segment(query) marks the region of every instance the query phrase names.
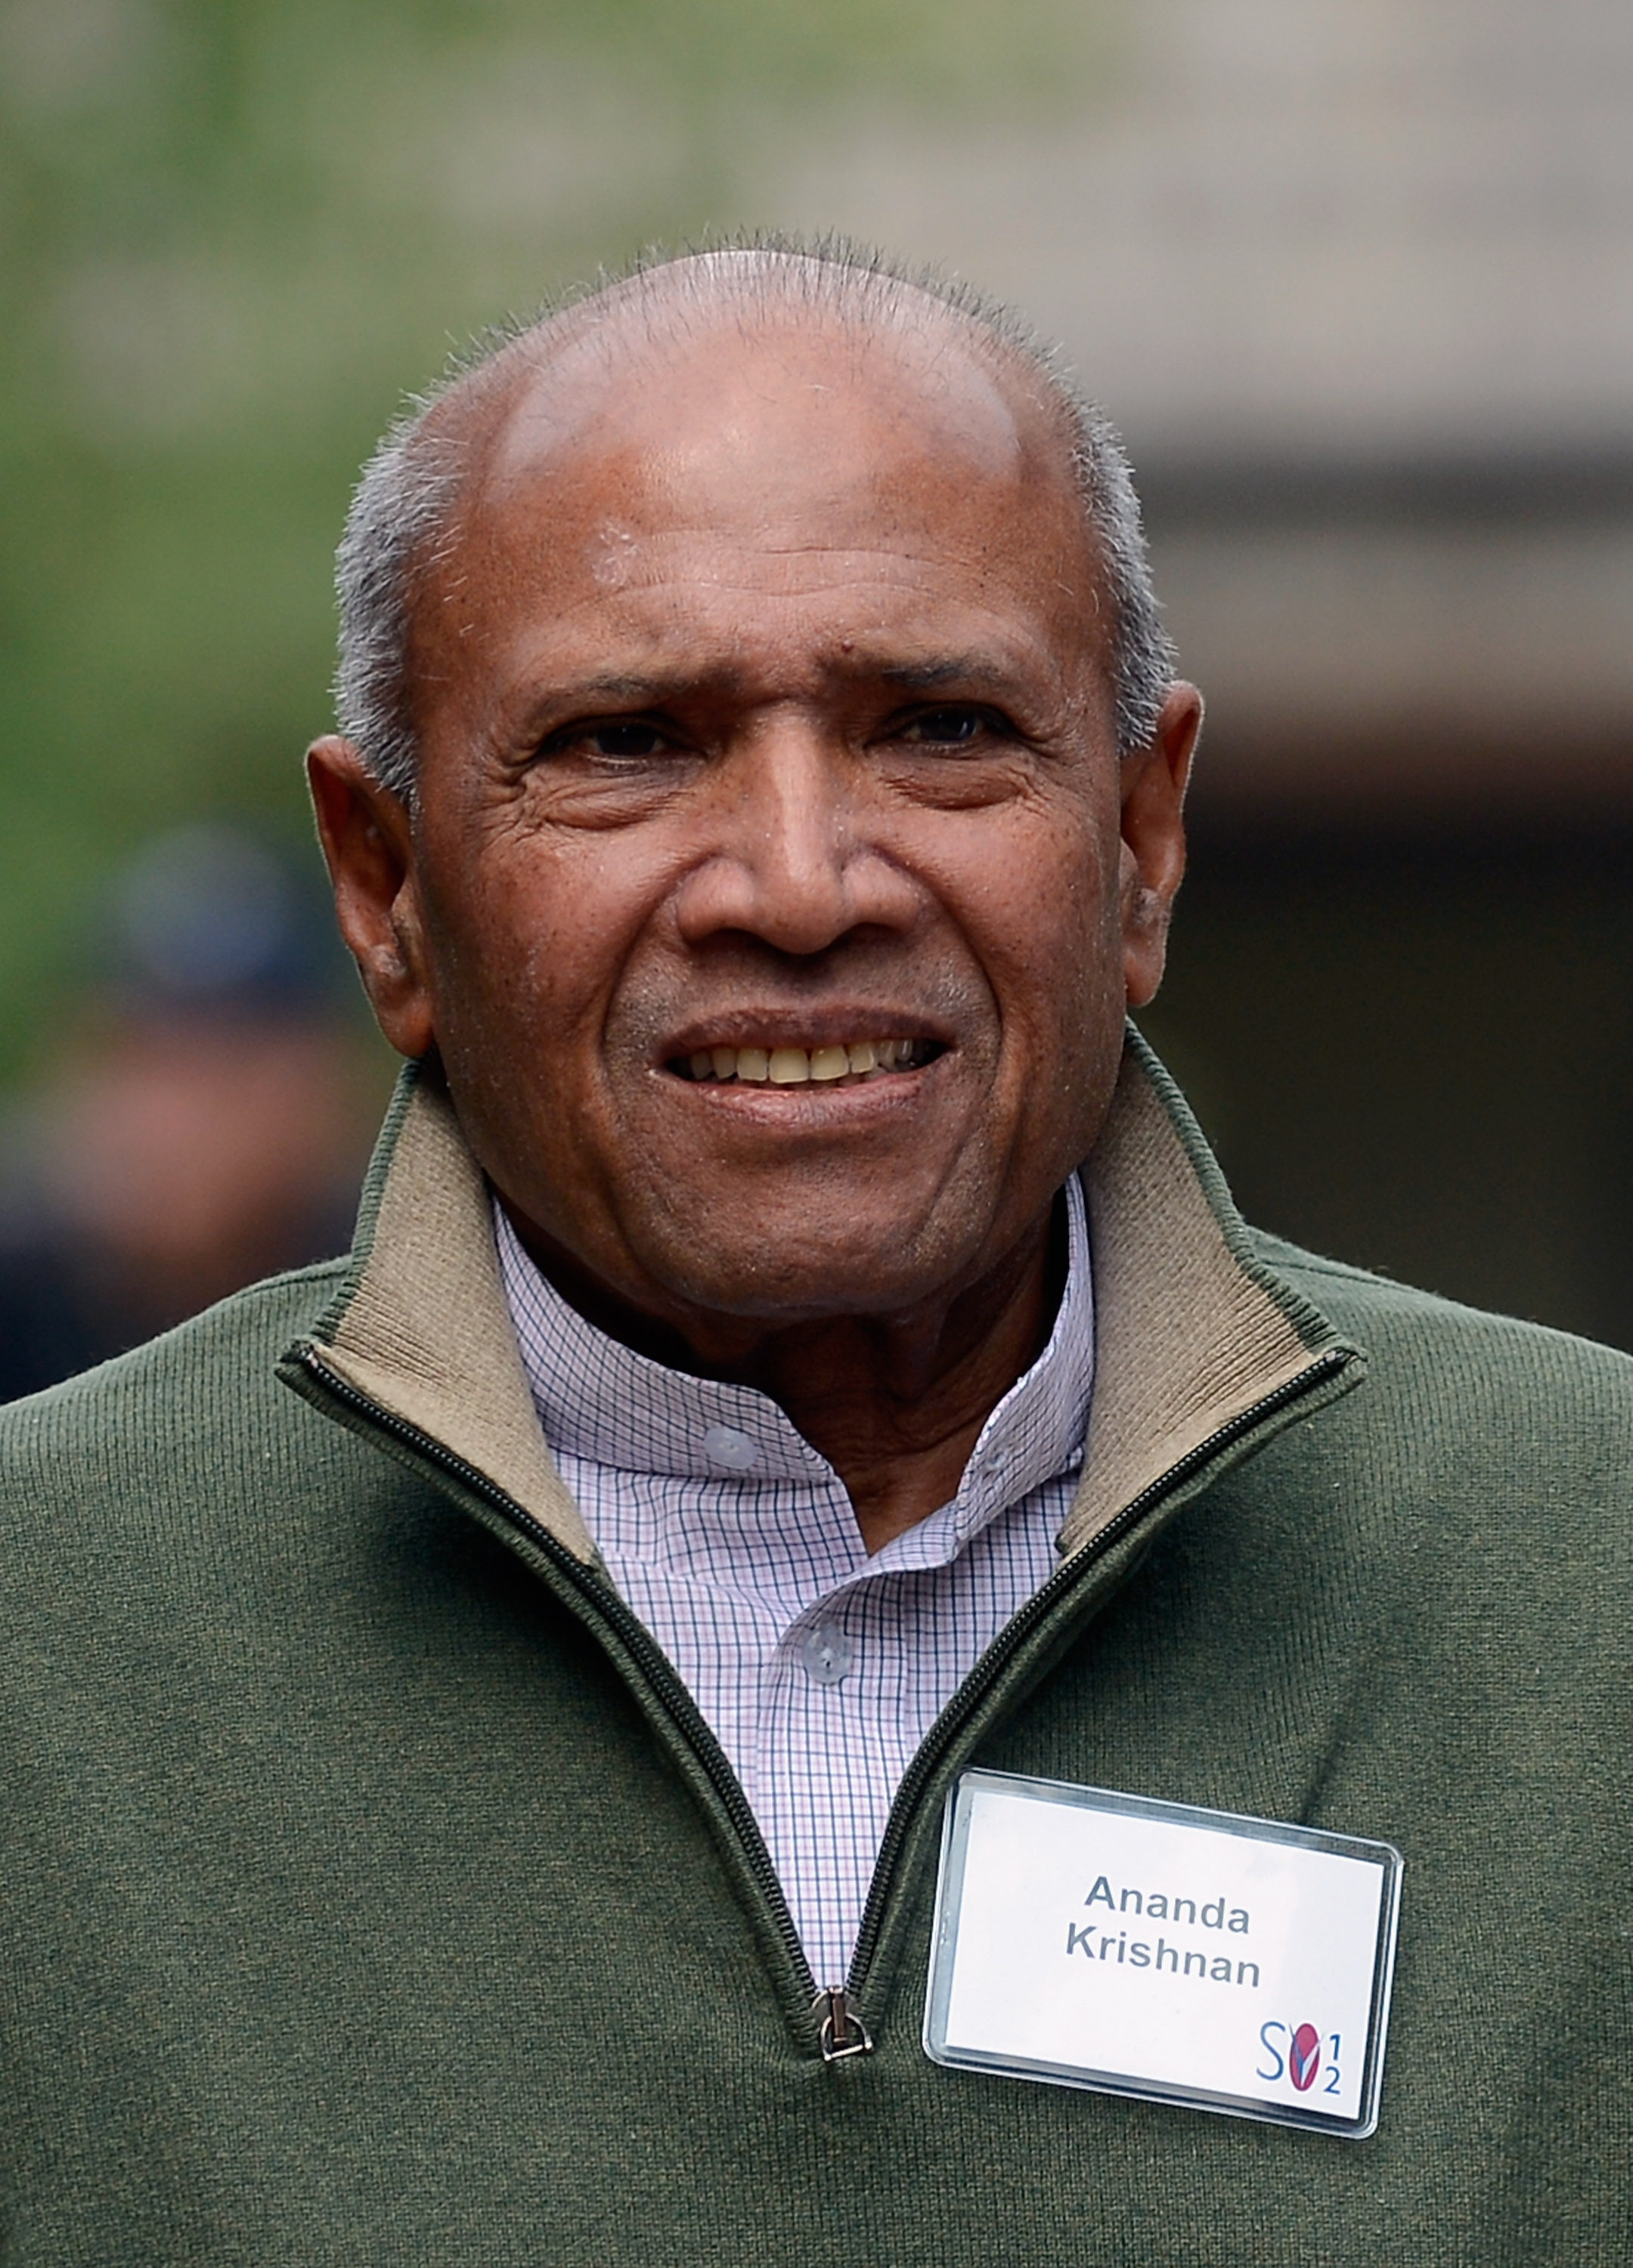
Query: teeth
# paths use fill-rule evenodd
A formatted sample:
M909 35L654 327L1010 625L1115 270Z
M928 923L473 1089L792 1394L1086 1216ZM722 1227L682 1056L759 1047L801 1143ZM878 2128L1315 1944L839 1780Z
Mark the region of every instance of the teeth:
M771 1084L783 1086L865 1078L877 1072L912 1069L927 1058L926 1043L908 1038L825 1044L810 1050L788 1045L773 1049L716 1047L694 1050L686 1060L686 1068L694 1081Z

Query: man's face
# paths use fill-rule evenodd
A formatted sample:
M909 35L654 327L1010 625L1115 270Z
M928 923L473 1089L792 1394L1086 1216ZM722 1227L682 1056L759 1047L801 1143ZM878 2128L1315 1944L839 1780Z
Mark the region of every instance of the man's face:
M790 321L748 329L727 320L638 367L570 348L512 403L416 630L421 787L394 925L407 976L386 1021L409 1052L435 1039L467 1138L526 1232L701 1348L732 1344L732 1330L845 1314L902 1315L976 1285L1046 1220L1053 1194L1098 1133L1119 1060L1126 962L1151 929L1153 896L1120 834L1121 787L1095 570L1058 447L1041 410L946 334L923 342Z

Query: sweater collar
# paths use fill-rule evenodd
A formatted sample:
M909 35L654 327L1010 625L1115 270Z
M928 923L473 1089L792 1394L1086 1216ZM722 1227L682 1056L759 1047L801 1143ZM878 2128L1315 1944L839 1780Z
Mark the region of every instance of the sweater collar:
M1094 1389L1080 1479L1059 1543L1068 1557L1094 1540L1125 1506L1195 1458L1262 1403L1288 1397L1342 1344L1328 1319L1259 1259L1193 1118L1156 1058L1131 1027L1113 1104L1099 1143L1082 1169L1094 1281ZM487 1187L435 1073L414 1065L402 1079L366 1182L357 1245L339 1293L295 1353L483 1475L586 1563L596 1557L587 1527L548 1448L505 1300Z

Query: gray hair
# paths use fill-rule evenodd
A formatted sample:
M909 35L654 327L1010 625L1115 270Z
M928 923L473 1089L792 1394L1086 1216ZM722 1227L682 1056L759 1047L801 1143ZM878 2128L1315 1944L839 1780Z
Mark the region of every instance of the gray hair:
M697 252L645 261L548 308L531 321L487 336L394 425L362 474L336 558L341 637L335 694L340 725L380 784L411 802L417 752L408 654L415 607L428 579L452 548L457 505L472 459L472 420L440 414L460 396L485 394L519 356L548 345L549 335L570 324L577 332L634 303L655 338L671 335L688 317L712 318L724 304L748 309L798 306L856 325L923 326L937 306L963 319L1003 357L1035 379L1063 422L1076 483L1097 547L1114 620L1112 670L1119 747L1125 754L1149 742L1175 670L1175 653L1155 598L1141 515L1128 456L1115 428L1080 387L1060 355L1011 310L960 281L902 267L843 240L756 236Z

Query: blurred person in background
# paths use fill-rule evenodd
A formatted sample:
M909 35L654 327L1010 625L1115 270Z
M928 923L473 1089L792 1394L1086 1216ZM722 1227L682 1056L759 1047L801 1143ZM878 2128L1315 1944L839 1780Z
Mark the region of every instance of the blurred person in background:
M87 1010L35 1092L14 1113L0 1171L0 1402L40 1389L145 1340L261 1277L346 1248L367 1135L357 1037L341 1011L320 911L275 851L246 831L202 823L160 836L120 877L95 939L104 972Z

